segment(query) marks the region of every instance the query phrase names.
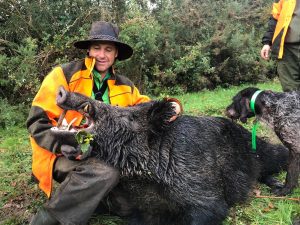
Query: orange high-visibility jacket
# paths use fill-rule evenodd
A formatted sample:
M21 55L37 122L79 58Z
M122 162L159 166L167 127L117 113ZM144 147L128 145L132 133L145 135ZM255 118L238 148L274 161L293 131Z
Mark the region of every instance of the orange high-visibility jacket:
M288 28L291 21L296 4L296 0L280 0L273 3L272 12L272 18L270 18L269 26L268 30L264 36L262 42L265 44L271 44L272 42L272 52L277 55L278 59L280 59L283 57L284 47L284 43Z
M61 144L64 144L64 140L60 140L52 135L50 128L57 125L58 119L63 110L56 105L56 97L59 86L63 86L66 90L83 94L90 97L92 95L93 81L92 71L94 67L95 59L86 57L85 59L71 62L55 68L46 76L38 92L33 101L27 122L27 127L30 133L30 140L32 147L32 172L34 177L38 180L40 188L50 197L52 188L52 175L53 165L57 156L56 152L59 152ZM113 74L108 81L109 98L111 105L125 106L130 106L149 101L149 97L140 94L138 90L129 79L123 76ZM78 118L73 125L79 125L82 119L82 115L77 112L68 110L65 117L68 123L75 118Z

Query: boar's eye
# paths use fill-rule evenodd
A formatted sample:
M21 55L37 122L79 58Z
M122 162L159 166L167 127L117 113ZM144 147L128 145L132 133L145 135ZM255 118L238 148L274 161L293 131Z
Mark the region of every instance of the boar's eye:
M134 117L134 115L129 115L128 118L129 121L132 122L135 120Z
M138 120L140 115L137 113L132 113L130 116L130 121L137 121Z
M131 114L126 118L128 118L129 124L132 130L133 131L137 132L138 131L141 129L141 122L138 117L139 116L135 114Z
M119 114L118 118L123 122L129 126L135 126L136 123L138 123L138 119L136 115L134 113L130 112L126 111L128 112L123 112L120 114Z

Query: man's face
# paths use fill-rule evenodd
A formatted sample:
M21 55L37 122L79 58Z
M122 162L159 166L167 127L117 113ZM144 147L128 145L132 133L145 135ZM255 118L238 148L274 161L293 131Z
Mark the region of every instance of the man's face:
M92 43L88 51L90 57L94 57L96 60L95 66L102 76L105 76L109 68L114 64L115 60L118 55L118 50L116 46L113 42L105 41L98 41L100 42L96 42Z

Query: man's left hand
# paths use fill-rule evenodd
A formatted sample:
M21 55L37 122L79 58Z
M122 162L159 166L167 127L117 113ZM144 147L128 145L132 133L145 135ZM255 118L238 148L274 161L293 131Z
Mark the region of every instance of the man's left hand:
M181 115L181 107L179 103L175 102L171 102L174 108L176 115L172 116L169 121L171 122L177 119L177 117Z

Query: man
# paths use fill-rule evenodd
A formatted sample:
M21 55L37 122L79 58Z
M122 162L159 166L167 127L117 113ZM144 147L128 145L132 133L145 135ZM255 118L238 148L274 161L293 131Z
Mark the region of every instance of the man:
M282 87L284 91L300 90L300 19L300 0L277 0L273 5L272 13L272 17L270 19L267 31L261 40L264 45L261 50L261 57L266 60L269 59L269 53L272 47L272 54L276 55L278 59L278 65L277 70Z
M130 58L134 50L128 45L118 40L119 29L114 25L107 22L98 21L93 23L87 40L78 41L74 43L75 48L87 49L88 55L85 59L71 62L55 68L47 75L33 101L32 106L27 122L27 126L31 135L30 139L33 151L32 162L33 175L39 183L39 187L47 194L49 201L37 213L31 221L30 225L86 224L88 220L102 199L117 185L119 178L119 171L116 169L93 157L88 158L80 161L81 153L80 148L74 137L67 137L61 140L51 134L50 128L58 124L60 115L65 113L56 104L56 95L59 86L63 86L67 90L81 93L109 104L127 107L149 101L149 97L140 94L138 90L128 78L115 74L112 67L116 59L123 60ZM75 120L74 125L79 125L82 119L81 115L73 111L67 111L64 117L64 123L70 123ZM52 178L60 183L55 194L51 195L52 187ZM171 100L174 104L177 116L181 110L180 104Z

